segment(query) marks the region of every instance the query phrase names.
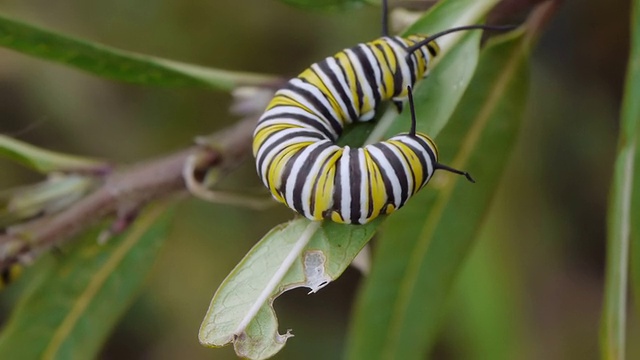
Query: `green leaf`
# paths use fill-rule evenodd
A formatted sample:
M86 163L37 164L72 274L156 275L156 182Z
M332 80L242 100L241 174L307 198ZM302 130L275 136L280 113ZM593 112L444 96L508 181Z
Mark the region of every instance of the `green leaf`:
M627 72L625 91L622 107L621 123L617 157L615 162L612 186L610 194L608 216L607 256L604 304L601 327L601 347L603 359L625 359L627 305L626 307L630 246L630 238L633 243L634 255L633 281L637 297L640 286L640 220L640 157L639 143L640 139L640 77L640 0L632 1L631 36L631 50Z
M77 39L0 16L0 45L34 57L59 63L103 77L130 83L152 86L194 86L229 91L240 85L270 85L277 81L276 77L266 75L229 71L205 67L124 51L89 41Z
M350 8L364 4L373 2L371 0L279 0L282 2L289 5L302 8L311 9L329 9L346 8Z
M351 225L343 226L333 223L326 223L320 228L320 223L301 218L276 227L254 246L223 282L212 299L209 309L201 326L199 337L201 343L207 346L218 347L233 343L238 356L250 359L264 359L274 355L284 346L289 334L279 335L278 330L278 321L272 305L276 297L288 290L303 286L310 288L312 294L339 277L349 264L344 259L353 259L371 237L377 224L375 221L363 226Z
M437 40L441 48L441 52L438 58L434 59L433 67L428 78L416 84L414 91L416 117L418 122L416 130L427 133L434 139L449 119L469 83L477 65L480 31L454 33L445 36ZM479 23L497 1L493 0L476 1L472 0L441 1L404 32L404 36L417 33L426 34L438 32L453 27ZM389 137L398 133L408 131L410 124L410 114L407 110L397 117L393 109L386 113L376 126L366 142L370 143L382 140L385 136Z
M170 215L165 205L147 209L127 232L110 240L106 245L97 245L97 230L87 233L67 251L60 255L57 262L43 282L19 302L0 337L0 352L5 359L88 359L95 358L102 345L120 317L131 303L154 262L167 231Z
M49 177L47 180L33 185L8 190L0 192L0 229L19 222L30 219L36 216L43 216L57 212L67 207L81 198L94 188L97 182L95 178L77 175L58 175Z
M59 172L76 172L99 173L108 170L108 164L98 160L55 152L39 148L4 135L0 134L0 155L42 173Z
M262 301L259 312L251 311L256 324L268 324L267 328L245 330L238 319L243 319L242 314L246 315L250 306L245 303L243 307L237 306L237 312L231 321L216 314L229 314L231 311L222 311L220 306L229 294L243 298L255 298L254 289L266 289L268 280L261 275L265 272L262 268L253 269L255 260L248 261L248 257L257 258L253 250L239 266L242 270L251 269L251 271L241 271L238 267L221 286L215 296L200 332L201 343L211 346L222 346L236 339L236 350L240 356L263 358L276 353L284 344L285 338L277 336L277 321L267 299ZM422 82L426 89L440 93L448 94L447 100L437 105L433 102L443 100L445 96L432 97L422 91L417 93L416 99L418 103L435 104L421 109L422 114L429 114L424 118L443 126L467 85L477 61L478 33L451 37L448 43L449 48L443 48L443 55L430 77ZM482 18L496 0L461 0L455 1L444 1L425 16L426 19L444 19L438 24L444 24L448 21L453 24L460 18L475 22ZM325 237L336 244L346 239L354 239L350 248L361 249L385 217L381 217L375 221L363 226L340 225L329 222L323 222L313 236ZM311 222L301 219L277 227L262 240L258 246L265 251L259 255L269 260L278 254L272 249L281 249L283 242L288 243L301 238ZM349 130L345 137L349 137L353 145L361 145L366 137L371 141L378 141L388 130L389 125L384 117L392 119L397 116L388 111L370 135L371 124L361 124ZM341 270L346 268L353 260L357 253L352 251L338 258ZM234 280L232 288L229 284L236 273L249 277L245 281L253 286L240 285ZM244 344L261 344L259 349L252 348L251 356L247 355ZM423 27L413 28L417 32L425 32L429 30L430 21L422 21ZM354 228L365 232L366 236L353 236ZM250 334L250 337L236 337L242 333ZM272 296L281 292L268 293ZM408 129L408 121L403 130ZM244 345L237 345L239 340Z
M446 325L447 335L453 335L454 339L448 338L446 342L460 344L456 350L457 358L466 359L512 359L515 354L525 354L529 344L528 340L533 338L527 334L528 327L526 321L527 310L525 307L530 293L528 284L520 280L524 278L518 263L521 257L514 245L516 241L505 241L506 236L500 236L504 227L504 217L492 213L483 228L482 232L462 268L452 292L451 305L447 310Z
M445 313L443 307L456 275L484 219L517 135L525 104L528 87L528 54L532 41L521 30L489 44L481 54L477 71L452 117L437 138L443 163L470 171L478 180L477 184L471 184L450 174L439 172L428 188L387 221L385 230L378 244L372 270L358 299L347 353L349 359L423 359L435 341L440 320ZM533 25L530 36L539 29Z

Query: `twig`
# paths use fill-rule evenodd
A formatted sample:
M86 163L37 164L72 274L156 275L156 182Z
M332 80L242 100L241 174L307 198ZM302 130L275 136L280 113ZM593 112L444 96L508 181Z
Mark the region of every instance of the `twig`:
M103 185L81 200L59 213L29 222L0 236L0 270L6 268L19 257L32 252L45 250L63 243L103 218L116 214L123 209L139 209L149 202L184 190L183 167L188 158L196 155L202 160L196 170L203 174L212 167L218 167L223 171L234 168L228 165L242 161L250 154L252 133L256 119L252 117L244 120L210 137L214 146L194 146L167 156L122 169L107 176Z

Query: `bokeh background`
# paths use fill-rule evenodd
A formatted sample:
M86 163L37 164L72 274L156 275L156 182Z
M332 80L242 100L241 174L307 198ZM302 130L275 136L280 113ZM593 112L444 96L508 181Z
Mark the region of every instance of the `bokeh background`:
M598 336L603 284L607 200L628 49L628 1L565 1L532 54L532 84L527 114L521 135L480 238L456 286L434 359L589 359L598 358ZM303 11L272 0L204 1L153 0L142 2L125 1L63 0L52 3L41 0L4 0L0 5L2 13L68 34L125 49L213 67L293 76L311 63L348 46L380 36L379 7L362 7L341 12ZM0 49L0 132L54 150L110 159L125 165L187 147L195 136L210 133L238 120L227 112L232 100L229 94L189 89L153 89L113 82ZM263 213L190 199L180 202L169 240L147 284L100 355L105 359L235 359L232 348L208 349L198 345L197 331L216 287L253 244L274 225L292 218L291 212L281 205ZM277 359L337 359L344 349L350 309L361 278L357 270L349 269L339 280L317 294L307 296L305 289L295 290L276 300L282 333L290 327L295 333ZM0 159L0 189L35 182L39 176ZM250 162L245 164L225 181L228 188L242 191L261 187ZM0 296L0 319L6 319L22 285L18 283ZM630 323L629 358L640 355L637 324Z

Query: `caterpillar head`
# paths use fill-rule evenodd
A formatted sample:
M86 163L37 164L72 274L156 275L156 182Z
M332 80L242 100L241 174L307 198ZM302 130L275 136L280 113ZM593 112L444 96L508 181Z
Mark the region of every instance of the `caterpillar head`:
M412 56L414 60L418 65L418 78L422 78L427 77L430 60L439 54L441 50L435 39L430 41L423 44L423 45L408 53L407 57ZM415 34L417 35L411 35L406 39L413 43L412 47L420 43L429 38L429 35Z
M481 30L504 31L513 29L516 27L511 25L503 26L472 25L471 25L455 27L437 33L433 35L411 35L407 38L415 43L408 47L406 57L417 56L416 53L420 53L424 58L437 57L441 50L435 40L442 36L452 33L461 31L476 30L480 29Z

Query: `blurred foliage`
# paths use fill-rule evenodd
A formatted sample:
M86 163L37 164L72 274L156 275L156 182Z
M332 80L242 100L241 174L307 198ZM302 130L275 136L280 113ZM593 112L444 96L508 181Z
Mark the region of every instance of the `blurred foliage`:
M153 264L165 238L171 217L166 205L155 205L144 211L129 231L113 238L105 245L96 242L98 231L88 231L65 250L56 263L43 273L42 284L21 298L0 337L0 352L11 358L28 359L69 359L94 358L102 348L105 338L109 336L114 325L128 308L133 295L137 292Z
M565 6L548 27L533 55L529 108L519 138L480 237L460 277L443 333L436 347L433 358L496 359L591 359L597 357L598 329L602 304L605 223L628 46L628 2L587 0L578 7ZM2 12L22 20L124 49L223 69L293 75L311 63L340 49L379 36L379 7L367 7L336 12L305 12L272 0L135 2L62 1L55 6L36 0L9 0L2 3ZM231 98L226 94L200 90L146 88L109 81L0 49L0 115L0 132L47 149L130 163L184 146L197 134L209 133L237 120L227 113ZM196 332L215 289L256 240L275 224L292 218L289 210L280 206L263 213L193 200L179 204L173 226L146 288L124 317L99 357L171 359L235 359L231 347L212 351L198 344ZM344 351L348 315L361 277L350 269L339 280L311 297L300 289L276 300L281 322L297 334L277 357L283 359L337 359ZM36 175L0 159L0 189L41 180ZM1 295L1 317L5 319L33 278L28 273ZM260 188L252 163L246 163L226 181L227 188ZM628 341L628 358L640 357L640 342ZM629 325L629 339L640 337L637 321Z

